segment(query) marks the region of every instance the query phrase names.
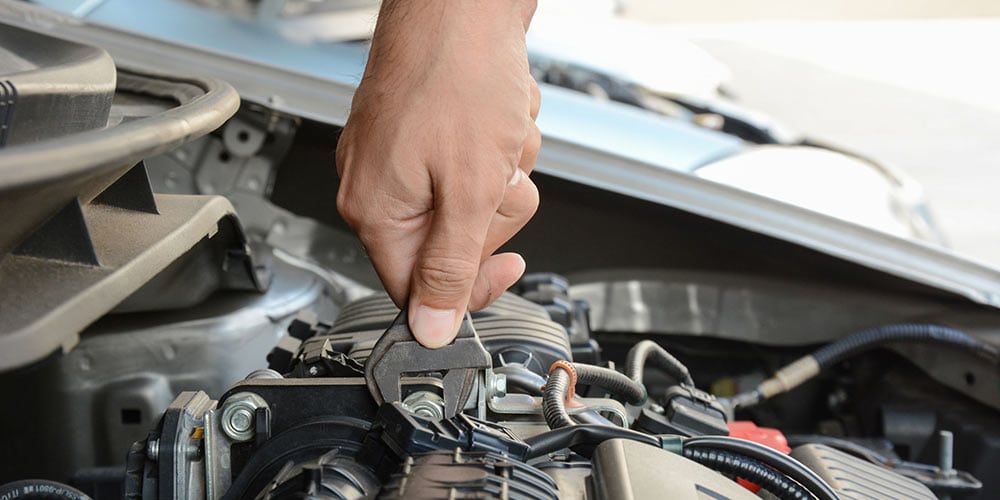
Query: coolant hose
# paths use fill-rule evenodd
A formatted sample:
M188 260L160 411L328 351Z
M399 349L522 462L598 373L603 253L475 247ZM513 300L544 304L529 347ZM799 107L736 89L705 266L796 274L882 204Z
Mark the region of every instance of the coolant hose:
M572 363L576 370L578 383L585 385L592 385L602 388L631 405L638 406L644 404L647 398L647 393L644 386L622 373L612 369L598 366L580 363Z
M838 495L827 483L814 472L797 460L769 447L747 440L723 436L699 436L686 439L683 446L685 452L690 449L715 450L728 452L743 456L758 461L797 482L819 500L839 500Z
M643 340L635 345L629 350L626 360L626 367L625 372L628 377L639 384L643 384L643 372L647 362L651 362L683 385L694 387L694 382L687 367L662 347L652 340Z
M683 449L684 457L719 472L746 480L758 485L781 500L809 500L813 498L812 494L800 485L760 462L741 455L719 450L692 448Z
M749 407L788 391L815 377L823 371L851 357L891 343L900 342L914 342L940 345L967 351L985 358L995 364L1000 360L1000 349L956 329L930 324L898 324L878 327L861 331L831 343L806 356L802 357L777 371L773 376L760 384L752 391L739 394L728 400L731 408L736 409Z
M647 398L645 388L621 373L611 369L586 364L557 361L552 365L542 398L543 415L550 429L555 429L575 425L566 408L566 402L574 397L575 383L597 386L607 390L632 405L643 405Z
M576 425L567 412L565 406L571 383L570 372L561 368L553 370L550 374L546 383L542 401L543 415L548 426L553 430Z

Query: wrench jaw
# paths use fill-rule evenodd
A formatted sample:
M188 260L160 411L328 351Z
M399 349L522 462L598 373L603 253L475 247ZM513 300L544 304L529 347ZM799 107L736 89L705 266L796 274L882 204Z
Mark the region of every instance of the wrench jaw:
M402 379L412 375L439 372L444 374L442 380L445 418L451 418L463 409L471 394L479 371L492 368L492 358L482 344L472 324L471 317L467 312L453 343L437 349L426 348L415 340L409 327L405 310L403 310L374 346L365 366L366 383L377 404L402 401L403 397Z

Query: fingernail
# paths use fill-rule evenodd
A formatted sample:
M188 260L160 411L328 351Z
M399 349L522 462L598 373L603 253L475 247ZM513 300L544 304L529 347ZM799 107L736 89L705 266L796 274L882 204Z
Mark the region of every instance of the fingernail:
M432 308L422 305L417 307L410 318L410 324L414 337L423 345L430 348L442 347L452 341L456 333L457 311L453 309L445 310Z
M519 168L515 168L515 171L509 183L512 186L517 184L522 179L523 175L523 171L518 167Z

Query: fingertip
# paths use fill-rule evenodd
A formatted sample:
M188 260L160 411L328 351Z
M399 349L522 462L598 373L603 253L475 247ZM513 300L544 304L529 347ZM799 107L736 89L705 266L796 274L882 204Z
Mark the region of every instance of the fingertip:
M410 313L408 317L409 324L414 337L423 346L434 349L442 347L450 343L455 337L458 330L460 317L457 310L451 309L443 310L419 304L410 308Z
M522 256L516 253L502 253L487 258L482 265L470 298L470 309L477 310L487 307L496 300L511 286L519 280L526 268L526 263Z

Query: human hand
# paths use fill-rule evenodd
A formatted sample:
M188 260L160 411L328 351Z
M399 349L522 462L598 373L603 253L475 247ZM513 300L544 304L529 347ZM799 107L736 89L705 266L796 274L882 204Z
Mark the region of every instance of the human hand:
M528 176L534 165L542 137L534 123L541 102L537 85L529 73L524 35L535 7L534 2L457 0L384 1L367 66L337 147L337 165L341 180L337 201L339 211L360 237L383 284L397 306L409 306L409 321L416 340L431 348L451 343L466 309L485 308L522 275L526 264L517 253L492 254L526 224L538 206L538 191Z

